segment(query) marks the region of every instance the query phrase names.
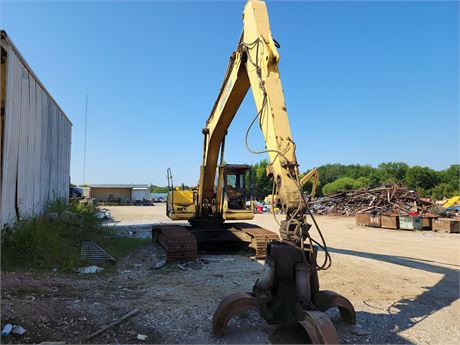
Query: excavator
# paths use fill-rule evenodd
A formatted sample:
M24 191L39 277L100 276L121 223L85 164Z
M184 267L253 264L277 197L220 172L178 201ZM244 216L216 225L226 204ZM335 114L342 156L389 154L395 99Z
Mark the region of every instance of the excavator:
M314 197L316 193L316 189L319 182L319 178L318 169L314 168L300 178L300 185L303 186L308 182L310 182L310 180L312 180L312 184L311 191L309 195L310 197ZM266 196L264 200L265 202L269 204L273 204L274 199L274 195L270 194L271 195Z
M197 245L209 241L217 242L236 241L245 242L256 251L256 257L265 257L265 265L262 273L250 292L238 292L225 297L219 304L213 316L213 330L216 336L222 336L229 321L243 311L256 311L271 325L299 324L308 336L309 342L325 344L340 343L335 327L324 311L338 307L342 320L354 325L356 318L355 310L348 299L332 291L319 289L318 271L329 268L331 260L324 238L313 215L309 210L307 198L303 192L302 185L310 178L317 179L316 169L301 181L295 143L292 136L278 68L280 45L272 36L265 2L260 0L248 0L243 11L243 31L236 49L230 57L224 79L214 106L202 132L204 136L202 161L198 186L188 190L174 187L171 172L167 173L169 191L167 203L167 215L173 220L188 221L188 225L162 224L153 228L154 237L167 251L168 259L193 259L197 252ZM225 136L238 109L249 89L252 91L257 111L246 132L245 141L248 151L257 154L268 154L269 160L267 174L273 182L272 191L273 205L283 211L284 219L279 222L280 239L277 234L257 226L241 222L254 218L250 166L238 164L224 164ZM265 149L255 150L247 145L248 134L256 122L265 138ZM320 240L312 238L313 228L319 234ZM323 259L318 262L318 247L322 252Z

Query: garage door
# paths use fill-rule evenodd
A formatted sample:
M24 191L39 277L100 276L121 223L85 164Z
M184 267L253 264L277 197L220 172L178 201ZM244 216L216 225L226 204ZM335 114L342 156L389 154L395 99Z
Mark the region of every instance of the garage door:
M137 201L137 200L141 201L146 198L146 190L135 190L133 189L132 195L132 199L133 201Z

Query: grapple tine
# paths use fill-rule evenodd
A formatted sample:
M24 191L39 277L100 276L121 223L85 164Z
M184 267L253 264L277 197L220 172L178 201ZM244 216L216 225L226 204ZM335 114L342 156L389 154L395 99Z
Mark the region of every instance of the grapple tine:
M219 305L216 310L213 317L213 331L216 336L222 336L227 325L230 320L236 315L244 311L248 311L250 310L255 311L261 314L259 304L257 299L248 293L234 293L224 298Z
M337 334L336 330L333 324L327 315L322 312L318 311L311 311L306 311L305 318L304 320L298 322L305 330L310 338L312 344L339 344L339 338Z
M341 317L344 321L350 324L356 324L356 314L353 306L349 300L343 296L333 291L327 290L322 290L317 293L314 297L314 303L318 309L324 312L331 308L336 307L340 310Z
M304 320L300 321L297 321L297 323L301 325L308 335L309 339L311 344L321 344L321 339L316 329L312 324L311 322Z

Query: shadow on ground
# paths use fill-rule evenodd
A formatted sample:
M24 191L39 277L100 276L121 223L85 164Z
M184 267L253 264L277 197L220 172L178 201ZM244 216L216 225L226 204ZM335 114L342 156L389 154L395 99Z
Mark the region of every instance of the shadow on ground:
M364 302L369 307L382 310L382 313L357 312L357 322L361 324L363 328L372 332L366 342L375 343L389 342L392 343L408 343L408 340L398 335L398 333L408 330L434 313L449 306L459 298L459 271L451 268L431 264L432 260L420 260L414 258L362 252L344 249L334 248L329 248L330 252L375 260L407 267L432 273L441 274L442 278L433 286L426 286L424 292L418 295L412 296L405 296L401 299L393 303L388 308L380 308ZM339 333L347 332L348 326L339 321L334 320ZM353 335L351 341L356 342ZM332 318L337 319L338 315ZM455 267L458 265L449 265Z

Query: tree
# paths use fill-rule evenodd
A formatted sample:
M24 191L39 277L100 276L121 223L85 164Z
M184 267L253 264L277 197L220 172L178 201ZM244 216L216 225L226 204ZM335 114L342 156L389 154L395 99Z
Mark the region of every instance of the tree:
M257 200L262 200L268 195L272 193L272 182L268 177L266 173L266 169L269 164L268 160L265 159L255 164L251 167L253 179L254 189L254 195Z
M448 168L437 173L440 183L433 187L430 194L432 198L439 199L460 195L460 165L454 164Z
M389 162L387 163L383 163L379 164L378 168L379 168L381 174L381 178L382 182L399 182L403 181L409 168L408 164L401 162Z
M405 175L404 181L406 185L410 188L416 189L418 191L422 194L426 196L426 192L434 187L438 184L439 180L437 172L430 168L418 166L409 167Z
M163 187L155 185L150 185L149 188L150 193L168 193L168 191L169 191L167 186Z
M438 176L441 182L446 183L457 189L458 189L460 180L460 165L456 164L452 165L448 168L439 172Z
M449 184L445 183L440 183L435 186L435 187L431 189L429 194L432 198L437 200L441 200L446 197L452 197L459 194L458 189L456 190L452 190L451 186Z
M323 195L329 195L347 191L352 190L358 189L364 187L370 183L369 179L365 177L360 177L356 179L349 177L343 177L336 180L325 185L322 189Z
M377 186L383 183L394 182L402 182L407 186L416 190L424 196L430 196L434 198L439 199L456 195L460 195L460 165L456 164L452 165L447 169L440 171L436 171L430 168L417 166L411 167L405 163L401 162L389 162L379 164L377 168L367 165L352 164L348 165L340 164L327 164L317 168L319 176L319 183L317 189L317 195L321 196L325 192L329 193L358 188L365 186ZM257 198L261 199L272 192L272 182L266 176L266 168L269 162L265 160L258 163L253 166L253 173L255 185L255 193ZM303 188L307 192L311 191L312 184L309 182Z

